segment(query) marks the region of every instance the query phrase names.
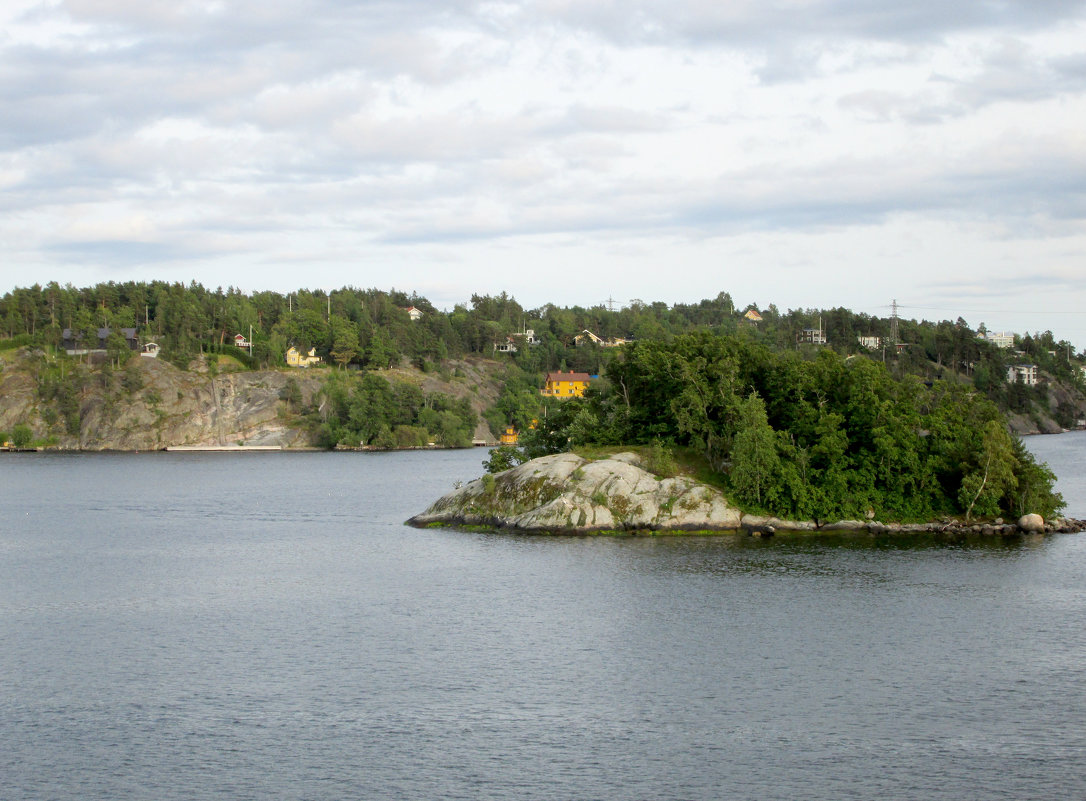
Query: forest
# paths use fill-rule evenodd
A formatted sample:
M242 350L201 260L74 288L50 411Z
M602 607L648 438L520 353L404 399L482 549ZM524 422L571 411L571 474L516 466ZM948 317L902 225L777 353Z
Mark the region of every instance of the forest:
M470 301L442 311L416 293L347 287L331 291L255 292L153 281L100 284L82 288L49 283L14 289L0 297L0 351L28 345L59 355L43 370L40 391L68 428L78 427L77 372L63 367L63 331L135 328L141 342L157 342L162 357L185 370L200 354L229 354L247 369L286 369L285 354L290 345L322 357L320 407L304 407L290 394L285 398L321 445L408 447L429 442L460 446L469 442L478 417L466 402L423 391L386 374L394 365L450 374L457 359L488 359L500 364L498 398L481 412L494 434L511 424L524 434L539 420L532 447L554 449L556 442L661 442L700 448L750 504L785 514L827 516L870 508L900 516L925 517L939 512L1009 510L1030 501L1037 482L1014 440L993 434L1002 412L1052 416L1060 426L1072 427L1083 412L1060 387L1083 393L1082 354L1048 332L1025 333L1007 350L981 338L964 320L932 322L869 316L842 308L779 311L774 305L736 307L727 291L695 303L667 305L661 302L526 309L508 294L470 296ZM572 369L603 377L585 401L559 403L539 397L545 372ZM1006 379L1008 366L1024 361L1038 365L1042 379L1035 387ZM803 332L818 326L827 344L805 344ZM125 347L115 337L109 360L120 367ZM232 344L236 333L251 339L251 347L240 351ZM597 342L621 338L631 344L605 348ZM970 429L973 442L946 431Z
M812 359L733 336L701 331L661 340L632 343L609 366L606 381L596 383L581 397L551 405L524 437L518 453L500 452L490 461L499 468L543 454L592 445L618 446L636 444L690 448L703 458L731 496L746 508L792 519L829 520L874 517L881 520L928 521L947 515L990 517L1036 512L1049 516L1062 505L1050 470L1036 463L1018 439L1010 435L998 406L966 384L923 381L913 375L895 379L883 364L866 358L848 358L824 348Z

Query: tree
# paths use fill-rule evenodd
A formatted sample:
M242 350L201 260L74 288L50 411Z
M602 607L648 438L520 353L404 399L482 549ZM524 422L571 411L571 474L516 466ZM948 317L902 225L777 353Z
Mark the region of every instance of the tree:
M356 326L350 320L337 315L332 318L331 324L332 330L332 339L331 356L343 369L358 353L359 338Z
M1018 482L1014 473L1015 461L1014 450L1011 438L1003 424L996 420L991 420L984 427L981 450L976 467L963 478L958 497L965 510L966 520L970 519L975 508L980 515L993 515L998 513L1000 500L1006 492L1014 491Z
M119 368L125 364L133 355L128 343L124 336L114 329L108 336L106 342L106 347L107 355L110 361L115 367Z
M776 435L767 420L764 402L756 393L752 393L739 406L739 426L732 449L731 483L740 498L761 507L768 499L780 471L780 463L776 447Z

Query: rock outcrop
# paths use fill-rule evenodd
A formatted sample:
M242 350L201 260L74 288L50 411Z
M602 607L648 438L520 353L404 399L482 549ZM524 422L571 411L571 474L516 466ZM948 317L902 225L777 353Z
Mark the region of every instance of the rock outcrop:
M33 359L28 358L8 364L0 375L0 430L10 431L18 422L30 425L36 438L52 437L60 449L97 450L152 450L176 445L219 446L240 444L291 447L309 445L307 435L292 422L281 396L289 380L296 380L302 403L309 403L321 382L299 370L292 375L283 371L223 372L212 376L206 369L183 371L164 360L134 357L123 370L82 369L76 397L78 430L70 429L55 403L43 403L39 396L39 379Z
M526 533L588 533L606 531L685 531L740 532L761 538L781 533L804 533L892 535L912 534L1012 536L1024 533L1075 532L1086 528L1084 521L1062 518L1046 522L1037 515L1026 515L1017 524L994 521L975 524L947 519L928 523L884 523L876 520L798 521L744 513L731 505L719 490L686 477L662 478L642 469L640 457L630 451L592 462L571 452L545 456L497 474L487 474L448 493L406 523L420 527L432 525L477 526Z
M417 527L438 523L456 525L481 525L527 532L560 532L573 533L614 530L735 530L741 526L741 514L715 489L686 477L660 478L639 467L640 458L631 452L592 462L569 452L536 459L498 474L483 476L442 497L425 512L407 521Z

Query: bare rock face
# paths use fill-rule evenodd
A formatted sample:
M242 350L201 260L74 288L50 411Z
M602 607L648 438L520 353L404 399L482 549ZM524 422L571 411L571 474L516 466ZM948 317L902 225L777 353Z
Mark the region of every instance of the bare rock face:
M1018 522L1018 527L1023 531L1031 533L1043 533L1045 530L1044 521L1041 515L1035 514L1026 514L1021 517Z
M290 425L280 397L289 380L296 380L303 403L309 403L320 384L317 378L280 371L234 372L211 376L205 371L183 371L163 360L134 357L125 368L109 373L85 370L78 394L78 433L70 433L63 419L47 419L43 413L50 407L39 400L37 381L32 370L9 368L0 373L0 430L9 430L20 421L31 425L35 437L53 437L59 448L87 450L150 450L176 445L274 445L288 447L308 444L304 431Z
M741 512L730 505L719 491L687 478L660 478L642 469L638 455L624 452L603 460L589 461L570 453L542 457L495 475L488 475L473 481L439 499L427 511L407 521L413 525L422 526L435 523L491 526L527 532L581 532L604 530L735 530L741 526Z

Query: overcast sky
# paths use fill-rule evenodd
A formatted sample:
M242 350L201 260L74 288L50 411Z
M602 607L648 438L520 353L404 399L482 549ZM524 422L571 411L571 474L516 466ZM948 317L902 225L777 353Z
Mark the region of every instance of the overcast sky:
M843 306L885 317L895 297L907 318L956 319L1024 332L1047 329L1086 348L1086 0L536 0L532 2L393 0L4 0L0 10L0 291L51 280L83 286L109 280L170 280L255 290L352 286L415 290L441 307L506 290L526 306L698 300L727 290L738 305L808 308Z

